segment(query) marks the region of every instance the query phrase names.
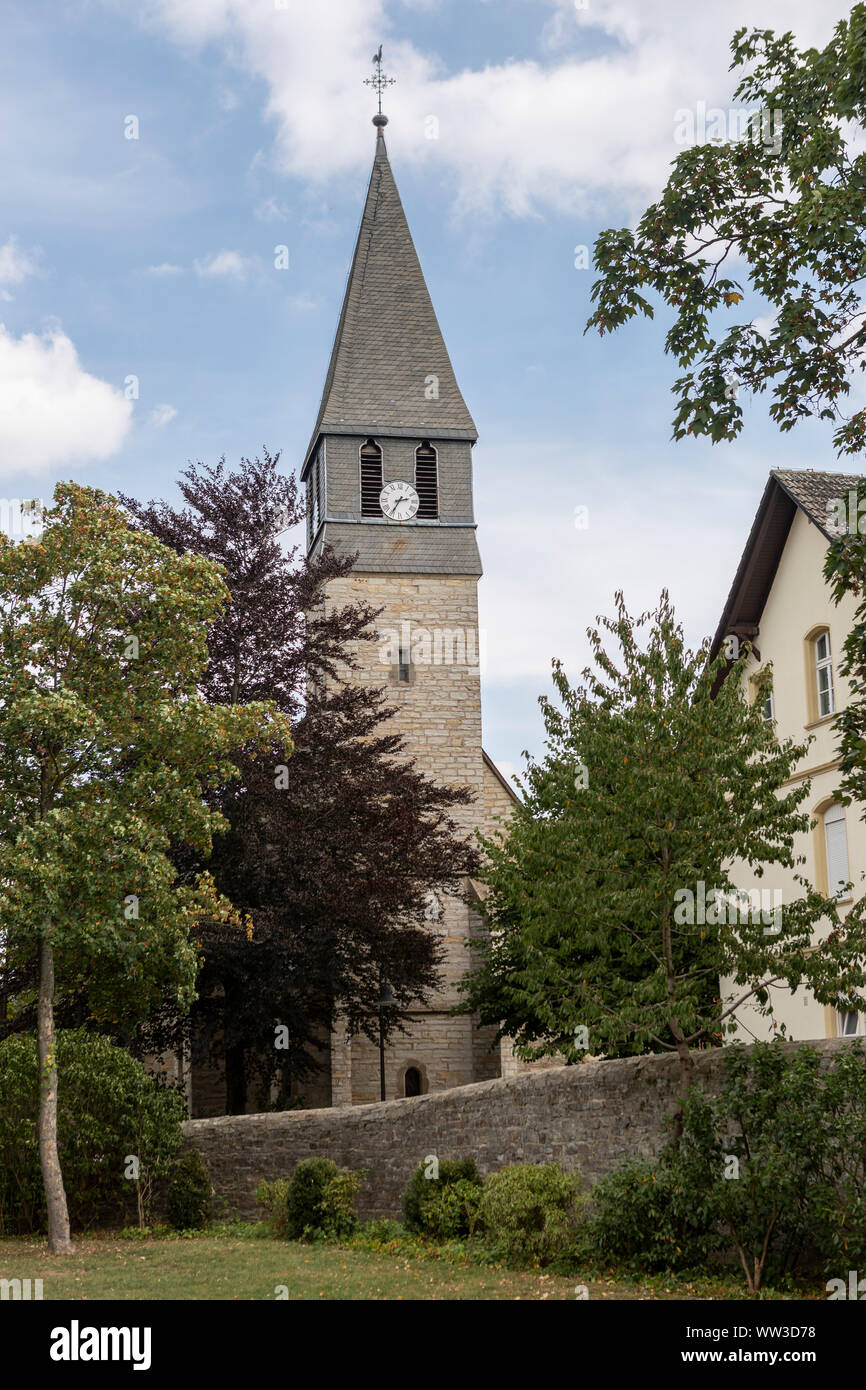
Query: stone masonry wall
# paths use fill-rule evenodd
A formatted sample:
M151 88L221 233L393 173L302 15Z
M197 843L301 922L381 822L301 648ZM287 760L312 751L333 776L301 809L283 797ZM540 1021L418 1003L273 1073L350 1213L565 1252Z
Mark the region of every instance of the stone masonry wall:
M254 1190L259 1180L290 1176L299 1160L315 1156L329 1157L342 1166L366 1170L367 1176L359 1198L359 1215L399 1217L402 1193L415 1166L426 1156L475 1158L482 1175L511 1163L560 1161L567 1169L580 1171L588 1183L597 1180L628 1156L656 1154L668 1137L667 1118L676 1104L677 1059L668 1055L593 1062L477 1083L411 1099L310 1111L299 1111L187 1121L186 1139L201 1153L217 1192L230 1208L251 1219L255 1214ZM710 1090L718 1086L722 1049L696 1054L697 1079ZM811 1043L828 1059L852 1040L832 1038Z

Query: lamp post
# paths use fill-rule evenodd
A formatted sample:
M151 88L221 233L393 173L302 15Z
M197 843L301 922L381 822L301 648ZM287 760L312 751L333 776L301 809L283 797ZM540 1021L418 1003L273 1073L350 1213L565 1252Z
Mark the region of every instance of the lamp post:
M385 1008L394 1006L397 1002L387 982L383 979L380 986L380 994L378 1003L379 1025L380 1080L380 1101L386 1100L385 1069L384 1018Z

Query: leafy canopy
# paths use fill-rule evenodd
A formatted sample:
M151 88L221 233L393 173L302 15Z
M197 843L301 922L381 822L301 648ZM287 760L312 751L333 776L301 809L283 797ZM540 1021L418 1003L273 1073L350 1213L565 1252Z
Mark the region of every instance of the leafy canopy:
M514 1038L523 1057L623 1050L676 1050L686 1067L688 1048L717 1040L734 1027L733 1010L748 999L765 1015L771 1012L769 985L808 986L823 1003L866 984L866 935L861 925L839 927L833 902L814 892L797 871L794 837L809 829L808 784L787 782L806 749L789 739L777 743L764 724L759 703L748 705L739 688L745 653L720 686L725 657L709 662L707 642L696 653L688 650L666 591L654 613L631 618L619 593L616 614L588 632L595 660L575 690L557 661L552 672L560 703L541 698L548 750L540 761L528 759L523 801L499 836L485 842L490 941L481 944L483 963L465 984L466 1007ZM736 860L750 864L759 876L776 866L800 885L803 896L770 913L738 900L731 874ZM733 980L733 998L719 999L719 976ZM812 934L823 918L829 920L817 947ZM604 645L603 630L617 642L614 655Z
M705 435L716 441L735 438L744 424L739 388L757 395L771 391L770 415L784 432L809 415L834 422L834 444L840 453L860 453L866 441L866 408L843 412L854 372L863 370L866 339L862 284L866 273L866 151L859 136L866 121L866 5L857 3L823 50L798 50L792 34L740 28L731 40L732 69L746 68L733 97L755 108L747 138L694 145L680 154L659 200L646 210L635 229L606 229L595 242L595 262L602 275L593 287L594 310L586 326L605 334L639 314L655 316L649 294L658 295L674 315L664 345L685 372L675 382L674 438ZM743 310L757 295L760 315L773 311L769 329Z
M69 482L58 486L40 540L15 544L0 536L0 925L10 966L35 955L38 941L48 933L57 959L58 981L71 989L85 981L93 1017L111 1020L143 1017L166 987L186 1007L192 998L196 956L189 932L201 914L228 915L205 873L181 883L169 854L172 844L186 843L205 856L223 819L203 798L203 791L236 775L229 753L243 745L254 751L276 739L291 749L288 719L262 702L234 708L206 703L197 687L207 661L206 631L229 597L217 566L195 554L179 555L146 533L133 529L115 499Z

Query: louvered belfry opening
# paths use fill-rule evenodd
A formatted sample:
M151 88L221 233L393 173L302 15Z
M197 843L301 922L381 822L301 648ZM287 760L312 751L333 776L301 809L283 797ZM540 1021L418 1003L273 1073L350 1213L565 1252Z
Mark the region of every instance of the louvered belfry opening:
M360 451L361 489L361 515L381 517L382 513L379 499L383 484L382 448L372 439L367 439Z
M424 519L434 519L438 517L438 467L436 450L428 441L424 441L415 450L415 486L419 499L418 517Z

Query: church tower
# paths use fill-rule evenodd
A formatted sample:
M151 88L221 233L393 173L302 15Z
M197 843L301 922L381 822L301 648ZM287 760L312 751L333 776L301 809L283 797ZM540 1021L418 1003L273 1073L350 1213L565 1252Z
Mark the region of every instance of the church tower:
M301 474L307 490L309 554L326 545L359 557L351 574L329 586L328 603L366 602L383 610L376 624L384 644L363 644L358 681L387 686L395 724L420 771L440 783L469 786L475 803L452 809L461 831L492 830L494 817L509 812L515 795L482 750L477 586L481 572L472 497L472 448L478 433L457 383L415 249L387 155L384 133L387 116L373 117L377 132L373 169L317 419ZM430 929L440 934L446 953L441 996L410 1014L408 1036L397 1034L386 1050L385 1081L387 1099L485 1080L503 1073L500 1049L489 1050L495 1029L478 1030L472 1019L448 1012L460 1000L455 985L470 966L469 937L478 934L479 919L460 899L431 902ZM339 1024L331 1038L331 1100L334 1106L380 1099L379 1050L363 1037L349 1041Z

